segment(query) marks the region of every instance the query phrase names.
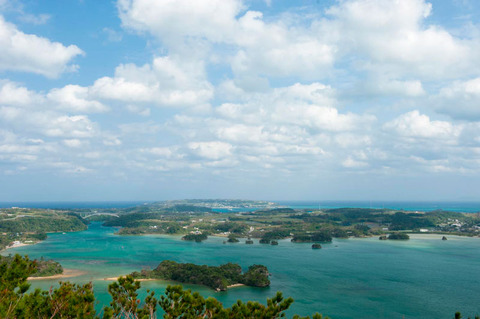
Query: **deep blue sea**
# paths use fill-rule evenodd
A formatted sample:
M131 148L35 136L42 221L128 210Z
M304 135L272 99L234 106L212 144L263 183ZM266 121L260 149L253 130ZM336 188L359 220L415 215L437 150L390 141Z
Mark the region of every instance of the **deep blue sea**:
M298 209L339 208L347 207L366 208L386 208L413 211L431 211L440 209L447 211L475 213L480 211L480 202L470 201L346 201L319 200L303 201L289 201L273 201L284 206ZM27 208L64 209L110 208L124 208L151 203L155 201L106 201L84 202L55 201L51 202L0 202L0 208L20 207ZM243 211L246 209L238 209L238 211Z

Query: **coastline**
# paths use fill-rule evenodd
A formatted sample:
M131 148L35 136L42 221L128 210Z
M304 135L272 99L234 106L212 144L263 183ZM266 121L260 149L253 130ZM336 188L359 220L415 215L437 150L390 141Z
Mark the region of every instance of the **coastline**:
M27 280L33 280L35 281L40 280L44 280L59 279L76 277L87 274L87 272L85 271L74 269L64 269L63 273L55 275L42 277L28 277Z
M0 250L0 253L4 252L10 249L15 248L26 246L34 245L41 242L42 241L35 241L37 242L27 243L19 243L13 244L4 248Z
M241 283L236 283L238 284L233 284L226 287L227 289L239 287L243 286L247 286L246 285Z
M135 279L135 281L141 281L139 282L148 281L161 281L161 279L147 278L142 278L140 279ZM121 277L126 277L124 276L119 276L115 277L111 277L103 278L104 281L116 281Z
M161 281L170 282L162 279L148 278L142 278L140 279L135 279L135 281L143 282L148 281ZM233 284L226 287L228 289L235 288L245 286L247 285L240 283L236 283L238 284ZM121 277L125 277L123 276L119 276L115 277L108 277L102 279L105 281L116 281ZM203 286L205 285L201 285L199 286ZM181 282L180 284L182 284ZM193 283L192 285L194 285Z

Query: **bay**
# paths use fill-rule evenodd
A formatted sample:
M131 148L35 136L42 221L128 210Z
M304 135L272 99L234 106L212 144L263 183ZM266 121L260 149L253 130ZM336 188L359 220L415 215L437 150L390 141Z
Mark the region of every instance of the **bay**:
M36 245L10 249L1 254L27 254L32 258L44 257L57 260L66 268L83 270L87 274L67 280L80 283L93 282L96 295L102 305L110 301L107 291L108 282L104 278L122 275L144 268L152 268L165 259L199 264L218 265L229 262L239 263L244 269L253 264L267 265L271 273L271 288L241 287L218 293L202 286L186 285L206 296L214 296L228 307L238 299L264 301L280 290L286 296L291 296L296 300L288 312L289 317L294 314L309 315L317 311L332 318L450 318L457 310L466 315L480 314L480 275L480 238L449 236L447 241L442 241L440 235L412 235L410 241L380 241L376 238L354 239L336 239L330 244L324 244L322 250L312 250L310 244L297 244L281 239L278 246L260 245L256 239L254 245L239 244L223 244L224 238L211 237L205 242L199 243L182 241L179 236L116 236L114 228L102 227L100 223L92 223L86 231L65 234L57 233L48 235L48 239ZM154 290L160 295L169 282L142 282L142 288ZM33 281L32 287L48 288L56 284L57 280Z

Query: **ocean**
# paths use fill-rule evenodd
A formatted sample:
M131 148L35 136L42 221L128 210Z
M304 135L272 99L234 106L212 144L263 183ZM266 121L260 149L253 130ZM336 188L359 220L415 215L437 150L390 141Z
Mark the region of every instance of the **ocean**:
M388 208L401 210L418 211L431 211L440 209L446 211L475 213L480 212L480 202L472 201L347 201L317 200L303 201L281 200L279 201L272 201L283 206L300 209L317 209L321 208L325 209L332 208L352 207L363 208ZM101 201L89 202L55 201L51 202L45 201L43 202L0 202L0 208L20 207L27 208L72 209L109 208L125 208L152 203L155 201Z

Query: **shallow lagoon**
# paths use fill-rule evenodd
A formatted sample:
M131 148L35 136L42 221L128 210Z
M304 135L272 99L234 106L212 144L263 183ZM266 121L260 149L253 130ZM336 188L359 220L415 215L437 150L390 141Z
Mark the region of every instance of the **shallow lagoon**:
M265 264L272 274L270 288L241 287L218 293L200 286L187 286L201 292L204 296L213 295L228 307L238 299L264 301L279 291L296 299L288 314L308 315L318 311L333 318L451 318L457 310L466 315L480 314L480 238L473 238L449 236L447 241L442 241L440 235L415 235L408 241L380 241L376 238L334 240L332 244L325 244L321 250L312 250L310 244L294 244L287 240L279 241L279 246L261 245L255 240L256 245L234 244L223 244L223 238L213 237L202 243L180 241L180 237L164 236L114 236L114 228L101 227L99 223L93 223L87 231L63 234L59 233L49 235L47 240L34 246L20 247L3 252L27 254L33 258L44 257L57 260L66 268L85 270L86 275L66 280L78 282L93 281L96 294L103 304L108 304L107 283L103 278L121 275L147 267L153 268L164 259L201 264L218 265L228 262L239 263L244 269L253 264ZM142 282L142 287L154 290L161 294L168 282ZM48 288L57 281L33 281L33 287Z

